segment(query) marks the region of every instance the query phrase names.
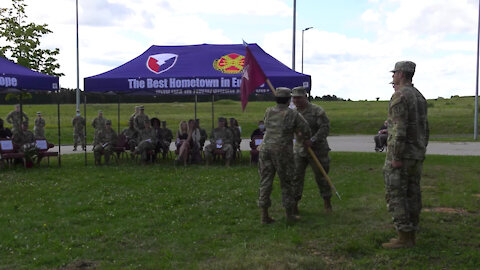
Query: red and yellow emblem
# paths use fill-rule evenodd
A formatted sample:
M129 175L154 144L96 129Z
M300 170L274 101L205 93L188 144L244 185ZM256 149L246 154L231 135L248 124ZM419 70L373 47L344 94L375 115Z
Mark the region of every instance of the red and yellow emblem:
M245 56L237 54L238 53L231 53L221 57L220 59L215 59L213 63L213 67L217 70L223 73L232 74L234 74L241 73L243 69L245 61Z

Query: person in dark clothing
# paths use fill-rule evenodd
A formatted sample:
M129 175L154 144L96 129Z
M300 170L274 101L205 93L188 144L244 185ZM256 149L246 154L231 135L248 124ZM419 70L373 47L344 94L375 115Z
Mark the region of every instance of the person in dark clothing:
M258 128L253 131L251 135L251 139L253 139L253 137L259 136L263 136L265 132L265 130L264 121L259 121L258 124Z
M384 149L385 148L388 136L388 134L387 129L388 131L387 123L388 125L387 121L385 121L383 126L381 127L380 128L378 132L374 137L375 145L375 151L378 152L382 152Z
M0 118L0 138L10 138L12 137L12 133L10 129L9 128L5 128L4 125L4 120Z

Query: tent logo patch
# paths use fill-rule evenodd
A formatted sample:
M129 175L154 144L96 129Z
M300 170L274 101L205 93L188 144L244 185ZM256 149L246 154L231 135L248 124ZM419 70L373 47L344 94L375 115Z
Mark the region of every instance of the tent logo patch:
M223 73L232 74L237 74L242 72L244 65L245 61L245 57L236 53L231 53L221 57L220 59L215 59L213 63L213 65L214 69L219 71Z
M150 55L147 60L146 65L148 69L154 73L159 74L164 72L168 70L174 66L177 60L178 56L179 55L168 53L162 53L164 54L160 54Z

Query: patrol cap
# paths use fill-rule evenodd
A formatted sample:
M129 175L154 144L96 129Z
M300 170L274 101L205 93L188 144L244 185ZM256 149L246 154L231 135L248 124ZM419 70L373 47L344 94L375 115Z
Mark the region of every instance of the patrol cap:
M227 122L226 118L224 117L219 117L218 120L218 122Z
M111 125L112 124L111 120L106 120L106 125Z
M98 113L103 113L103 111L101 110L99 110Z
M140 106L138 106L140 110L144 110L144 106L142 105Z
M162 124L166 124L166 121L162 121L161 120Z
M277 88L276 89L276 95L274 96L279 97L291 97L291 90L289 88L283 87L279 87Z
M409 72L413 74L415 73L416 64L414 62L410 61L401 61L396 63L393 70L390 71L392 72L401 71L405 72Z
M36 112L37 115L41 115L43 113L39 112Z
M305 88L300 86L298 87L296 87L292 89L292 96L295 97L299 97L303 96L303 97L307 95Z
M141 107L139 106L135 106L135 109L139 109Z

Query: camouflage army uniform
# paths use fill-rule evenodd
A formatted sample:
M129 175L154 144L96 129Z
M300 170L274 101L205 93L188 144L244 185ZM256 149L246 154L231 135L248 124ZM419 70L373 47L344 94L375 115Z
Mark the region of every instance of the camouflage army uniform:
M42 118L36 118L35 121L34 128L34 132L35 138L45 138L44 128L45 126L45 120Z
M148 161L148 152L154 150L155 150L155 146L157 142L156 132L153 128L149 127L150 128L145 128L138 133L138 145L136 149L135 148L135 153L140 154L143 161Z
M99 131L94 140L94 148L93 148L95 159L95 164L100 166L102 152L103 152L106 164L109 164L110 157L113 152L113 148L117 142L117 135L115 131L111 128L106 128Z
M72 124L74 128L74 149L76 149L79 142L81 143L82 147L82 149L85 149L86 145L85 138L85 132L84 130L86 123L85 119L81 116L77 116L72 119Z
M305 119L307 121L313 135L310 139L313 143L311 148L316 155L326 172L328 173L330 160L328 153L330 150L327 140L330 127L329 120L324 110L319 106L314 104L308 103L306 108L302 110L296 109ZM296 202L300 201L303 192L305 173L307 165L310 165L314 173L316 182L322 198L331 197L331 188L312 158L303 144L303 140L296 138L294 149L295 171L295 198Z
M171 130L166 127L162 127L160 130L160 146L162 150L163 159L164 157L165 159L167 154L170 150L170 145L173 138L173 134Z
M402 87L395 92L391 98L388 111L388 131L387 150L384 168L384 174L386 193L386 199L388 210L392 215L394 224L397 231L410 232L418 230L419 216L422 205L421 198L420 182L423 162L425 155L429 137L429 132L427 116L427 104L425 99L421 93L412 85L407 85ZM394 160L403 162L402 168L392 168L392 162Z
M8 123L12 124L12 134L14 134L22 131L22 123L23 121L27 121L27 123L29 119L26 114L22 111L23 117L23 119L22 119L20 111L12 111L7 115L6 120Z
M232 144L233 142L233 134L229 128L224 127L222 128L216 128L212 130L210 137L210 144L205 147L205 159L210 160L212 159L214 150L217 149L217 141L220 140L222 141L222 145L221 149L225 152L225 159L228 161L232 160L234 151Z
M265 113L264 119L266 131L262 142L259 147L259 165L258 169L260 176L260 184L258 205L262 208L269 208L271 205L270 197L273 187L272 188L275 173L278 174L282 191L282 199L283 205L287 210L292 208L295 205L293 179L294 174L293 153L293 143L294 133L299 133L308 138L310 137L310 130L306 121L301 114L289 108L287 104L277 104L277 106L268 108Z
M233 135L233 142L232 144L235 149L234 149L235 151L238 150L241 142L241 135L240 130L239 128L235 126L236 127L230 127L230 129Z
M143 113L140 113L134 117L134 125L135 129L140 132L141 130L145 129L145 121L149 121L149 117Z
M24 131L22 129L22 131L17 133L13 135L12 140L13 143L22 149L27 145L36 143L35 142L35 138L34 133L28 130Z
M94 139L96 138L97 134L101 131L105 130L106 128L106 119L102 116L103 117L97 116L92 122L92 126L94 129Z
M121 134L125 136L127 140L127 143L129 147L130 151L134 152L136 145L137 147L138 141L137 143L138 137L138 131L132 127L130 127L124 129Z

